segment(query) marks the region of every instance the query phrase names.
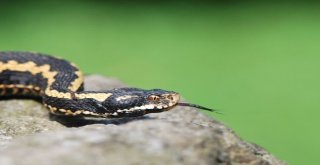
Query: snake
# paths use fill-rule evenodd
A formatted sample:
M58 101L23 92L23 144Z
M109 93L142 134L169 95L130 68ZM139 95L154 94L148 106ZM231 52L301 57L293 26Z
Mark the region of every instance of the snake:
M148 90L144 89L127 87L101 91L88 91L84 90L84 75L75 64L63 59L50 55L40 53L19 51L0 51L0 98L13 98L18 97L40 99L42 104L48 109L50 113L54 115L90 117L115 118L138 117L150 113L157 113L167 111L176 106L187 106L205 110L213 111L213 109L208 108L195 104L180 102L180 94L176 92L159 89L152 89Z

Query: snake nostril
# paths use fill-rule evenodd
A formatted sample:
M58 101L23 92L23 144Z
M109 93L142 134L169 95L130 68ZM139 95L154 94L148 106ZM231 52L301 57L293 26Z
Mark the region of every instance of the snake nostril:
M148 100L153 101L159 101L160 99L160 97L158 96L152 95L148 97Z

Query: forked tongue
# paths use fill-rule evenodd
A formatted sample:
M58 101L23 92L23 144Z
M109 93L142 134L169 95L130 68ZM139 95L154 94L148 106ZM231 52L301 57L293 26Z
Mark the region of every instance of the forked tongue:
M178 106L183 106L192 107L200 109L209 111L218 113L217 110L216 110L209 108L194 104L186 103L177 103Z

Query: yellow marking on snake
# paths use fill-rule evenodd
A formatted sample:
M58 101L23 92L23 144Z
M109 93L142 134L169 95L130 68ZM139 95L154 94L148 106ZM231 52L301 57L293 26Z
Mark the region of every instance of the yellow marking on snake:
M77 94L77 93L75 94L76 98L81 99L87 99L89 98L94 99L101 102L106 100L106 99L112 95L111 93L87 93Z
M128 99L135 97L139 97L135 95L125 95L123 96L117 97L116 100L118 101Z
M82 84L84 80L84 78L83 73L79 70L74 73L76 74L78 78L74 80L71 84L71 85L68 89L72 91L76 91ZM70 63L73 67L78 68L76 65L77 64L71 63Z
M53 107L50 105L45 104L46 107L48 107L51 113L56 113L54 112L58 109L55 107Z
M71 110L67 110L65 114L66 115L73 115L74 116L75 115Z
M13 88L12 93L13 94L17 94L19 90L19 88Z
M67 110L63 109L59 109L60 112L67 112Z
M71 116L75 116L80 114L84 114L88 115L88 114L96 116L99 116L99 114L92 112L84 110L77 110L73 112L72 110L60 109L58 109L61 113L62 112L66 115ZM53 114L54 112L55 114L55 112L57 109L58 108L53 107L49 107L49 108Z
M48 87L45 92L45 94L51 97L63 98L70 99L71 99L71 95L70 93L66 93L60 92L56 90L50 90Z
M23 72L27 72L27 71L34 75L40 73L41 73L43 77L48 79L48 86L49 86L55 81L54 76L58 73L55 71L50 71L50 65L46 64L39 66L35 65L37 64L31 61L24 63L18 63L17 61L11 60L6 63L0 62L0 72L2 72L4 70L18 71Z
M83 75L81 71L76 71L75 73L78 77L78 78L74 80L71 84L71 86L67 89L70 89L72 91L76 91L80 87L84 80Z
M12 89L13 91L12 90L11 94L15 94L19 92L20 88L22 90L22 94L26 94L31 92L35 93L33 92L40 92L40 87L35 86L31 85L15 84L10 84L6 85L4 84L0 84L0 88L4 89L1 91L0 95L4 95L6 93L5 89Z
M58 73L55 71L50 71L50 65L46 64L39 66L35 63L31 61L24 63L18 63L17 61L11 60L6 63L0 62L0 73L5 70L27 72L27 71L34 75L41 73L43 77L47 79L48 81L48 86L51 86L52 84L55 80L54 76ZM53 97L64 98L71 99L71 97L70 93L67 93L59 92L56 90L50 90L48 87L45 92L46 95ZM74 91L79 88L83 80L83 77L81 72L80 71L76 73L79 78L75 80L72 84L69 89L73 91ZM40 88L39 87L27 86L27 88L31 89L40 90ZM15 88L10 86L5 86L5 88Z

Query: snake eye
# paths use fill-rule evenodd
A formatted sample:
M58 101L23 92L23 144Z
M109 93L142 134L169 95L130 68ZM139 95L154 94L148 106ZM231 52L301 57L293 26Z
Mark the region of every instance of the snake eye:
M159 101L160 99L160 97L158 96L152 95L148 97L148 100L151 101Z
M169 95L167 98L171 100L174 100L173 96Z

